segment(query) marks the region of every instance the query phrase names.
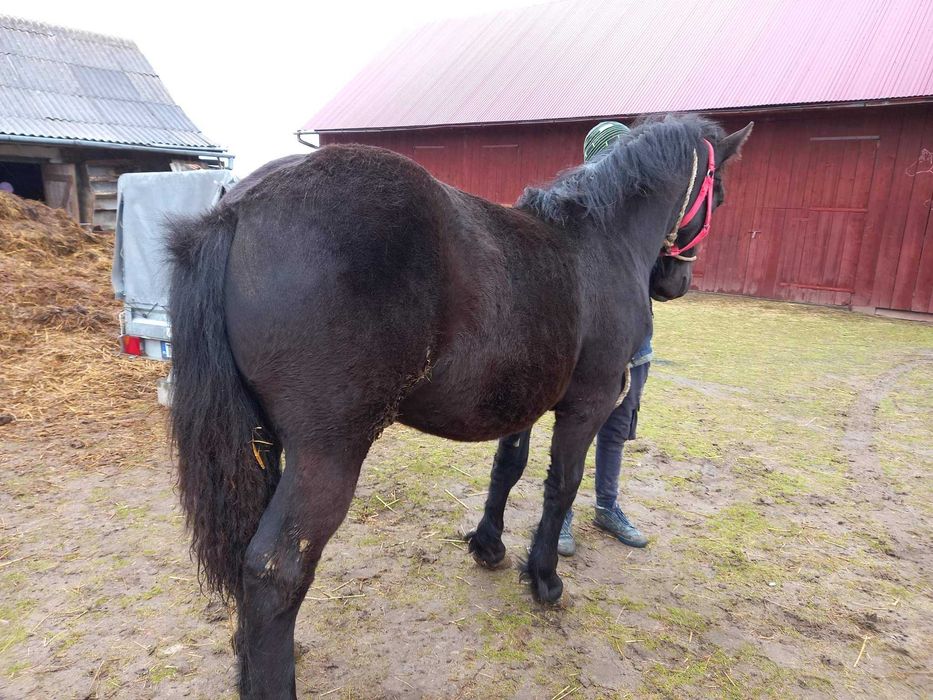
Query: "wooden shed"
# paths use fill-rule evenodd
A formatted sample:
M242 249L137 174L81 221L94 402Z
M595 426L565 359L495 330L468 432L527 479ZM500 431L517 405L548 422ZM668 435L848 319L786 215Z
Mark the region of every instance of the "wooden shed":
M16 193L66 210L78 221L100 229L113 229L116 212L116 181L121 173L228 166L231 156L203 135L171 98L156 73L134 43L126 40L9 17L0 16L0 184Z
M302 133L317 133L322 144L355 141L388 147L416 159L442 180L498 202L512 203L526 184L546 181L560 170L581 161L583 136L599 119L678 111L701 112L733 130L754 119L756 131L727 179L726 203L715 215L712 235L702 247L693 282L696 289L840 306L873 312L922 317L933 313L933 46L933 4L922 0L827 0L819 4L773 0L713 4L692 0L605 3L594 0L567 0L483 17L435 23L400 38L309 121Z

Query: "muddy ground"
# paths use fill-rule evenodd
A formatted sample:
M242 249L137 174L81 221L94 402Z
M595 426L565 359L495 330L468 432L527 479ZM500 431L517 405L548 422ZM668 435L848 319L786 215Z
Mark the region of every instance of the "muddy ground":
M652 541L646 550L627 549L591 526L593 499L592 463L577 501L578 555L560 564L566 587L560 607L536 605L514 569L492 573L476 567L456 534L479 521L493 444L455 444L394 426L373 446L350 516L328 548L298 620L299 696L332 698L913 697L933 696L933 599L931 593L933 477L933 327L824 309L723 297L693 295L656 308L656 355L640 418L640 438L627 450L619 500ZM155 404L154 381L164 367L116 356L115 326L27 320L22 333L0 337L0 412L15 418L0 431L0 698L235 698L235 677L226 611L200 594L173 488L173 474L165 443L163 411ZM507 508L505 541L514 560L522 554L539 513L551 422L545 417L535 430L531 464ZM33 271L0 269L0 302L22 309L23 285L61 278L37 263ZM89 281L72 280L73 295L86 295Z

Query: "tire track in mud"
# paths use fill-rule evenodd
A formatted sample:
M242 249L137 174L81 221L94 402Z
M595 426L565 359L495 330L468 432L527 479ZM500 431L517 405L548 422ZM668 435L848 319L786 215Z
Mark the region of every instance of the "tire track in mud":
M861 392L848 413L845 430L841 443L842 448L849 460L853 470L881 482L885 481L872 446L872 440L875 430L875 416L882 401L892 390L896 382L906 373L924 365L933 365L933 353L923 352L908 359L885 372Z
M921 568L915 575L921 575L928 565L926 549L920 545L924 535L917 529L916 513L904 501L906 493L897 486L897 482L887 477L883 471L873 441L876 431L876 415L882 401L893 391L898 380L911 371L933 365L933 352L922 352L907 356L905 360L883 373L861 392L848 411L845 431L841 440L841 448L848 460L853 505L860 504L876 528L880 526L889 544L883 546L884 553L905 563L909 561ZM874 534L870 526L867 534ZM917 580L911 576L904 580Z

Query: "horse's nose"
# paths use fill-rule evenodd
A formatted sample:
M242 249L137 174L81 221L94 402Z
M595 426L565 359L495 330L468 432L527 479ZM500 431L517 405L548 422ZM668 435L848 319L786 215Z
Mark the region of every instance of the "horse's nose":
M685 295L689 289L691 279L691 275L687 275L683 278L679 293L675 296L680 297Z

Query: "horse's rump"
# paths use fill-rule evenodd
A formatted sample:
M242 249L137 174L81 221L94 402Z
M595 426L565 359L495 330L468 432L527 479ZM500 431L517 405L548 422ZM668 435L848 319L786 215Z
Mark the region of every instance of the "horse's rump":
M255 185L236 203L237 227L228 262L224 295L228 334L238 366L275 424L282 425L283 437L325 445L338 442L350 435L374 435L394 419L398 403L426 372L436 353L442 324L441 211L445 194L440 185L413 163L377 149L327 148L298 163L275 171Z

